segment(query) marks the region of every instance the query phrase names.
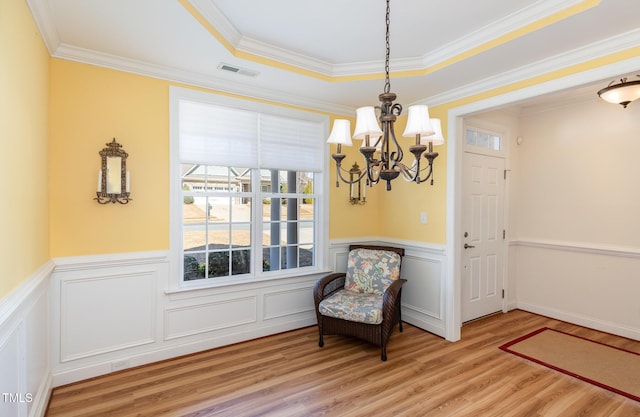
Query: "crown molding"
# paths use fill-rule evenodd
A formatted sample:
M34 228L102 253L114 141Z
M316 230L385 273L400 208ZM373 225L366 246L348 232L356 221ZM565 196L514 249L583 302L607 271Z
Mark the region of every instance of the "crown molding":
M211 0L178 0L184 7L186 3L191 5L208 23L213 25L219 34L228 42L235 47L239 44L243 37L243 36Z
M486 79L419 100L408 105L420 104L440 105L465 98L501 87L519 82L575 65L636 47L640 46L640 28L594 43L578 49L514 69ZM633 67L622 72L634 71ZM616 74L602 76L615 76Z
M227 43L226 47L235 55L239 53L247 54L249 59L263 58L306 71L310 71L326 78L354 77L381 73L384 64L383 60L334 64L254 39L242 35L215 5L211 0L181 0L182 4L186 3L193 7L204 19ZM456 62L470 51L482 49L483 46L524 28L530 24L540 22L561 12L584 3L597 4L599 0L541 0L531 5L464 36L422 56L396 59L389 62L399 77L404 76L399 72L428 72L430 68L449 62Z
M339 105L306 97L287 94L274 90L247 85L237 82L215 78L209 75L152 64L63 44L53 22L49 2L45 0L26 0L51 57L60 58L219 91L337 115L351 116L356 111L352 107ZM419 100L412 104L423 104L428 102L431 106L444 104L544 74L631 48L640 46L640 28L573 51L518 68L465 86ZM449 59L469 49L521 27L527 22L535 21L586 1L576 0L567 3L563 0L541 0L528 8L508 16L492 25L441 48L427 60L423 57L403 59L393 61L394 72L409 71ZM254 40L244 38L221 13L210 0L179 0L189 4L198 10L207 21L215 23L216 29L226 40L264 57L276 49ZM279 49L274 60L291 59L313 71L328 71L332 77L347 76L351 74L378 74L383 61L376 61L331 65L320 60L309 60L306 56ZM637 70L637 68L628 68L624 72ZM614 76L617 74L606 74L602 77Z
M225 79L216 78L210 75L187 71L170 67L162 66L82 48L69 45L61 44L52 55L53 57L98 66L164 80L246 97L263 100L326 113L350 116L355 113L355 109L349 106L345 106L301 96L296 96L292 94L245 84Z
M470 51L478 49L492 41L502 38L535 22L539 22L564 10L585 2L585 0L574 0L570 1L558 0L542 0L511 14L449 43L423 56L422 68L429 68L454 59Z
M51 56L60 45L61 41L54 23L48 1L44 0L26 0L27 4L30 10L36 25Z

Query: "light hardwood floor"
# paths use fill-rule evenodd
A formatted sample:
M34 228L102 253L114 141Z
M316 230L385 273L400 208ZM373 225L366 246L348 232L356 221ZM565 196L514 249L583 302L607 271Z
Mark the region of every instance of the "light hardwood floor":
M353 339L337 336L326 336L324 348L318 348L316 327L306 328L140 367L53 389L47 417L70 416L154 416L341 416L594 416L640 416L640 403L501 351L497 348L504 343L541 327L551 327L640 353L640 342L595 331L522 311L515 311L488 317L463 326L461 342L451 343L405 323L403 334L395 330L388 346L388 362L381 362L378 348Z

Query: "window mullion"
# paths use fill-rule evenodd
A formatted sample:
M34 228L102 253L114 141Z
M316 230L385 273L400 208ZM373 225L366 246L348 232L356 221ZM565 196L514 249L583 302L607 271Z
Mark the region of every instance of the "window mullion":
M254 276L262 275L263 268L262 264L263 260L262 250L263 222L262 215L263 205L262 201L263 197L261 187L261 170L256 168L252 169L251 182L252 203L251 218L251 242L252 264L252 269Z

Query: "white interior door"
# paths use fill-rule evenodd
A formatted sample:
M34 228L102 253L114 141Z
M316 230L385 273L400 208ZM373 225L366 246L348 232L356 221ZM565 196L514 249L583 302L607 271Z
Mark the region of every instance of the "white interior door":
M463 322L502 310L503 306L504 271L504 231L505 159L500 157L463 152L463 218L462 225L463 229L462 270L461 306Z

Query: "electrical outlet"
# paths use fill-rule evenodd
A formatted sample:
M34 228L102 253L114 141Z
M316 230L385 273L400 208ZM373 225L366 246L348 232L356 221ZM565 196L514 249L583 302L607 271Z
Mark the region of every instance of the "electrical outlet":
M427 222L427 213L425 212L421 212L420 215L420 220L421 224L426 224Z
M117 361L112 362L111 366L112 372L114 372L129 368L130 366L130 361L127 359L123 360Z

